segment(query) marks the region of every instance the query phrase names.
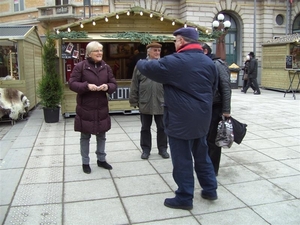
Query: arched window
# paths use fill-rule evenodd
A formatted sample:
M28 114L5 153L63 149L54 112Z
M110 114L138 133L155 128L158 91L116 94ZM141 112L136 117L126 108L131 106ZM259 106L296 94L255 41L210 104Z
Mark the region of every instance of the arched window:
M293 23L292 29L292 33L300 33L300 15L298 15L295 19Z

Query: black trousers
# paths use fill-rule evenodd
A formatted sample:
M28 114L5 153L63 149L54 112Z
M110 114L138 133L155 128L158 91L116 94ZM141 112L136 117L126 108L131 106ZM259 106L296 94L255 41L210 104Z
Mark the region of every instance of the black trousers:
M257 80L256 78L248 78L247 84L243 91L244 91L245 94L250 86L252 86L250 87L254 86L255 91L259 93L260 93L260 90L258 85Z
M153 118L153 116L155 121L157 130L157 145L159 152L163 152L167 150L167 136L164 131L163 115L158 115L140 114L141 123L142 125L140 135L140 145L143 151L143 152L151 154L150 153L152 145L152 141L151 128Z
M245 88L247 84L248 80L243 80L243 85L242 90L244 91ZM254 85L252 84L254 83L250 84L250 87L254 90L252 91L256 91Z
M219 147L215 144L215 140L217 135L217 129L219 121L222 119L222 105L220 104L214 104L212 110L212 117L210 125L210 128L207 137L208 151L208 155L209 155L213 165L216 176L217 175L219 170L219 166L221 158L221 147Z

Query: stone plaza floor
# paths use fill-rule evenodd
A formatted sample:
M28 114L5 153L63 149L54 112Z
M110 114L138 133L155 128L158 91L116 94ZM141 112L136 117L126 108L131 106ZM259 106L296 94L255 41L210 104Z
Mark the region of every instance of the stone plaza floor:
M165 198L173 197L177 187L172 177L172 166L171 159L162 159L156 147L155 123L153 121L153 147L149 160L142 160L139 142L140 123L138 114L133 115L111 114L112 128L107 134L106 150L107 160L114 168L110 171L97 167L95 151L95 136L91 137L91 175L82 172L79 144L79 133L73 130L74 117L67 118L61 117L59 122L49 124L44 122L42 110L39 106L32 110L27 120L18 121L15 125L0 123L0 183L1 187L0 204L0 224L9 225L17 224L28 225L122 225L132 224L147 225L268 225L300 225L300 94L296 94L295 100L290 92L284 97L284 93L262 89L262 95L253 95L250 90L247 94L241 93L239 89L232 89L232 116L248 125L246 137L239 146L235 142L231 148L222 150L222 157L218 179L218 200L214 201L203 200L200 196L201 187L196 180L194 206L191 211L167 208L163 204Z

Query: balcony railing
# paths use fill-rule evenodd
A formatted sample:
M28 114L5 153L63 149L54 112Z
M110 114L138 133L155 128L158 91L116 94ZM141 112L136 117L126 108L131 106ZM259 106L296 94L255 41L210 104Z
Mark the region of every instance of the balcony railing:
M76 15L76 7L78 6L72 5L58 5L60 6L55 6L39 7L38 10L38 20L46 20L51 18L51 20L59 19L64 18L74 18L79 16L80 15Z

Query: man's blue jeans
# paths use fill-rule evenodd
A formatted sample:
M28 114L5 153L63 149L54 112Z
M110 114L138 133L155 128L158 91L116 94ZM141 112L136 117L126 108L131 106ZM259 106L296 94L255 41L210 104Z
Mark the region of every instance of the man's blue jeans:
M173 177L178 187L175 193L178 200L184 204L191 204L193 200L194 192L194 178L193 174L194 168L199 182L203 190L202 193L205 195L213 197L217 195L216 188L217 190L217 182L212 163L208 154L208 148L205 136L197 139L187 140L178 139L173 137L169 137L169 142L172 159L173 167Z

